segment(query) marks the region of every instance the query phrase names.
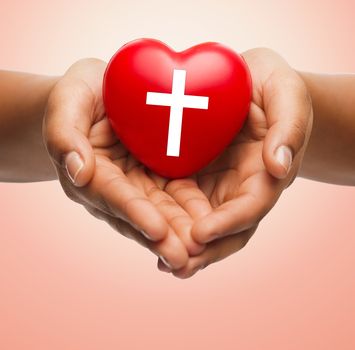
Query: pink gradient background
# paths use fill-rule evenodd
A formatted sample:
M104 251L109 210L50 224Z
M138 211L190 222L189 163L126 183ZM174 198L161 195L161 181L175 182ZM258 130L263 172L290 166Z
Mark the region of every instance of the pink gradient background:
M354 216L355 188L335 186L298 179L284 194L272 212L267 216L246 248L238 254L203 271L194 278L182 281L157 271L154 257L133 242L125 239L66 198L57 182L33 184L0 184L0 348L5 350L92 349L256 349L355 349L355 225ZM305 70L330 72L355 71L354 11L355 4L352 0L294 1L275 0L269 1L116 1L112 0L90 1L44 1L2 0L0 14L0 68L50 74L61 74L71 63L80 58L90 56L108 59L123 42L142 36L159 38L179 50L206 40L222 41L240 51L257 46L268 46L282 53L294 67Z

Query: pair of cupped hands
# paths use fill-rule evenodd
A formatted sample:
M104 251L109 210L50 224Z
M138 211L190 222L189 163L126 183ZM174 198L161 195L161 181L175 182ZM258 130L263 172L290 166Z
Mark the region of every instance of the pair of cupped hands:
M289 66L285 60L272 50L262 48L250 50L242 54L249 67L253 83L252 100L248 117L242 130L220 156L200 172L189 178L170 180L157 175L147 169L133 157L115 136L106 117L102 96L102 84L106 63L96 59L84 59L74 64L56 84L50 93L43 126L44 140L62 186L69 198L81 204L94 216L105 221L122 235L135 240L158 256L158 268L181 278L188 278L201 269L228 256L244 247L257 228L260 221L272 208L285 188L289 186L297 175L303 158L312 127L312 105L306 86L298 73Z

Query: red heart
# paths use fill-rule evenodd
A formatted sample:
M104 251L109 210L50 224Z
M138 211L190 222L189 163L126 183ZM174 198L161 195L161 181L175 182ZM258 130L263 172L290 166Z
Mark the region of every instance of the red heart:
M248 113L251 96L251 80L248 68L243 59L232 50L218 43L204 43L179 53L175 52L161 42L150 39L139 39L124 45L111 59L104 76L103 95L107 115L118 138L135 157L153 171L165 177L176 178L192 175L210 162L220 154L240 130Z

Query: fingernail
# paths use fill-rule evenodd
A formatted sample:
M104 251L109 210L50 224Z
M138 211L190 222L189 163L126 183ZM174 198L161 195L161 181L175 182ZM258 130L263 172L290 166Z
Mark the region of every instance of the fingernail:
M292 161L292 153L289 147L282 145L278 147L275 153L275 155L276 159L281 166L285 169L286 173L288 173L291 167Z
M170 269L172 269L172 267L164 257L160 255L159 257L162 262Z
M147 239L151 241L153 241L153 239L143 230L140 231L143 236Z
M65 156L65 166L68 176L74 185L75 183L76 185L77 178L80 172L84 166L84 164L80 156L77 152L73 151L72 151Z

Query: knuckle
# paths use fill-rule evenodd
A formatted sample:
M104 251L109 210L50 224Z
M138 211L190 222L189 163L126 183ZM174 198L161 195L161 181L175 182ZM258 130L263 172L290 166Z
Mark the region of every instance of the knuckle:
M294 121L292 125L292 132L295 144L296 149L293 149L294 153L298 151L298 149L302 147L306 139L307 133L307 124L305 120L303 119L299 119L295 121Z
M193 186L193 180L188 178L184 179L181 179L174 181L169 182L166 187L166 191L174 195L179 192L182 191L189 189Z
M160 188L159 188L155 186L151 187L147 192L148 193L146 193L149 198L153 198L157 195L161 194L161 192Z
M195 197L190 197L192 198L187 198L182 202L182 206L185 207L187 207L187 205L192 205L192 203L196 204L196 206L199 204L204 204L205 202L205 200L201 198Z
M140 197L138 195L128 199L127 201L123 203L122 208L122 214L126 216L130 216L128 214L132 211L130 210L134 211L136 206L139 202L141 203L145 203L150 204L149 200L146 198ZM107 203L108 205L110 204L108 203Z
M189 223L190 221L188 216L183 214L175 214L177 215L173 215L170 219L169 217L168 221L172 226L176 226L174 225L175 223L177 227L178 226L186 222L186 223L188 222Z
M83 58L77 61L74 65L75 67L75 65L79 66L86 65L90 66L95 65L106 65L106 63L100 59L93 57L89 57L87 58Z
M163 198L157 202L156 205L158 207L167 207L174 208L176 207L176 203L171 199L167 198Z
M276 58L280 59L281 57L277 52L270 48L261 46L261 47L254 48L249 50L244 53L243 52L243 57L246 57L253 60L258 60L262 59L265 63L265 59L272 59Z

